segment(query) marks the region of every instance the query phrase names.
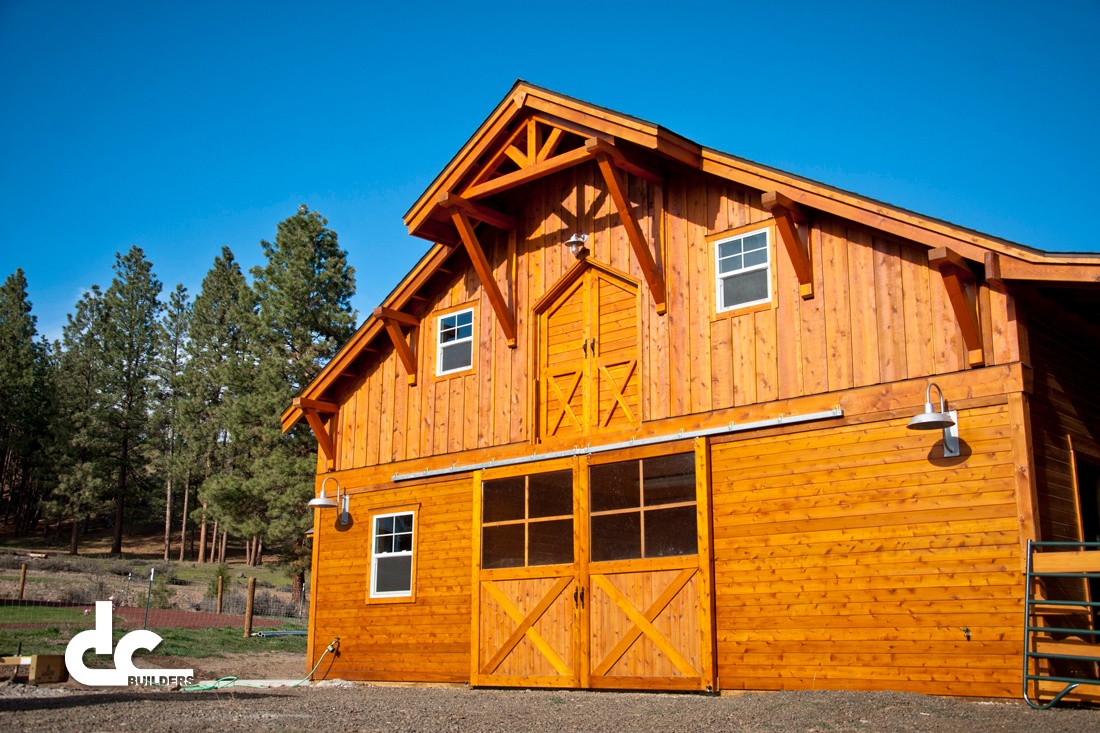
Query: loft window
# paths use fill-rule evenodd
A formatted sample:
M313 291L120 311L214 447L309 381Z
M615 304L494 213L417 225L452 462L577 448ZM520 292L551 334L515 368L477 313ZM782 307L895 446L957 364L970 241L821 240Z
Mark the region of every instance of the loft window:
M437 375L443 375L472 368L473 360L473 309L471 308L438 317L437 348Z
M769 302L771 297L769 229L762 229L720 240L715 243L716 271L716 300L718 312Z
M482 569L525 567L573 563L573 516L572 471L567 470L484 481L482 486Z
M689 555L698 553L695 457L693 453L679 454L591 466L590 471L591 522L591 558L593 562Z
M412 597L413 593L413 580L414 570L413 557L415 512L403 511L374 515L372 519L372 540L370 594L371 599Z

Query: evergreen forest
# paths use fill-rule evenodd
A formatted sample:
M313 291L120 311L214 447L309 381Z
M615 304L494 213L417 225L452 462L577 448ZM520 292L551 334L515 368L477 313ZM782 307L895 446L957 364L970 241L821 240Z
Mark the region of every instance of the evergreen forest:
M354 272L326 219L304 205L278 225L274 242L262 241L263 263L245 274L229 247L221 249L193 298L181 284L166 292L144 252L137 246L117 255L109 286L90 285L69 314L60 340L50 342L38 334L22 269L8 276L0 289L0 507L5 529L18 535L51 534L78 555L81 538L91 528L113 531L111 553L123 553L127 527L164 527L164 560L224 561L227 541L243 544L247 564L258 564L273 551L291 568L298 593L310 562L305 533L313 524L306 503L312 498L316 459L316 440L302 425L283 435L278 418L301 388L310 382L354 331L357 317L349 302L355 290Z

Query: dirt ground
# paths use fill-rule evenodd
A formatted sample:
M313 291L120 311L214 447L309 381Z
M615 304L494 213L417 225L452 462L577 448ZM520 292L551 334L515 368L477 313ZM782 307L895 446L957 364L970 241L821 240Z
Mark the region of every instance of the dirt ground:
M682 694L509 690L473 690L458 686L381 687L334 680L308 686L261 689L233 686L211 691L188 693L163 689L130 688L113 691L91 690L73 681L60 685L0 684L0 731L286 731L471 732L582 731L594 733L656 733L660 731L766 733L1025 733L1100 733L1100 707L1063 707L1048 711L1033 711L1021 701L948 699L904 693L810 692L754 693L728 697ZM142 666L193 667L199 680L235 675L244 679L301 680L307 672L304 655L282 652L232 655L217 658L187 659L151 656L142 659Z
M677 694L507 690L424 687L375 687L350 683L329 682L310 687L258 690L232 687L217 691L188 693L129 689L115 692L86 691L67 686L38 688L16 685L0 687L0 730L21 731L359 731L398 732L567 731L630 733L736 731L746 733L836 733L861 732L944 733L1002 733L1009 731L1052 733L1086 733L1100 730L1100 709L1031 710L1021 702L958 700L903 693L807 692L762 693L728 697Z

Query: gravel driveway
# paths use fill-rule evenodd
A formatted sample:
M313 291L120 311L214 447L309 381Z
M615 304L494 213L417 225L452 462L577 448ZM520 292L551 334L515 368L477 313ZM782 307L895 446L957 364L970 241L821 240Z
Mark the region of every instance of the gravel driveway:
M408 731L459 731L656 733L660 731L710 732L715 731L820 733L856 731L864 732L975 733L1014 731L1044 733L1086 733L1100 730L1100 708L1033 711L1021 702L966 701L899 693L794 692L718 697L694 695L376 687L334 683L309 688L257 690L234 688L205 693L154 692L91 692L61 688L37 688L15 685L0 689L0 731L375 731L393 733Z

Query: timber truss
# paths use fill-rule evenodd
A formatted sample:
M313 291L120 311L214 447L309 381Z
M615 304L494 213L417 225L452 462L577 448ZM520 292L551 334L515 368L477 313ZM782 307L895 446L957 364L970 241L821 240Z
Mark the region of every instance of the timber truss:
M516 346L515 316L494 275L477 233L479 223L507 231L515 230L514 218L486 201L492 197L556 172L590 161L597 163L607 191L624 226L629 243L652 295L658 315L666 313L666 284L654 255L655 243L648 240L631 203L623 172L655 184L663 184L667 174L658 162L619 143L614 138L561 119L531 114L504 131L501 144L487 150L464 177L451 190L437 194L432 206L409 224L410 233L452 247L464 247L485 290L510 348Z

